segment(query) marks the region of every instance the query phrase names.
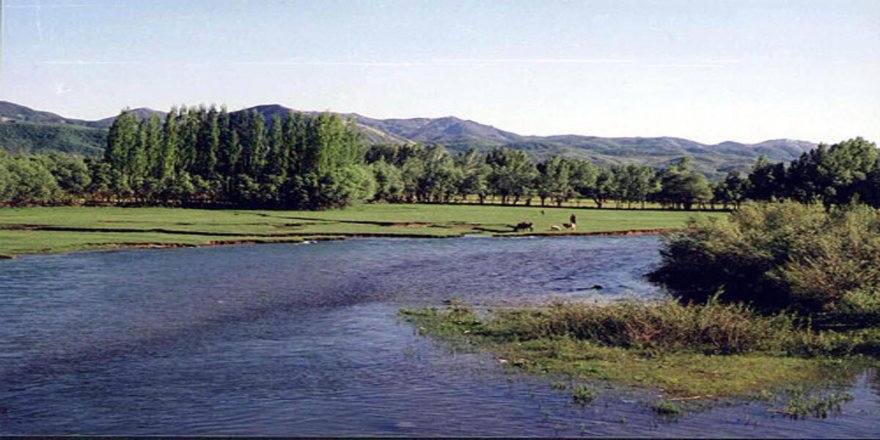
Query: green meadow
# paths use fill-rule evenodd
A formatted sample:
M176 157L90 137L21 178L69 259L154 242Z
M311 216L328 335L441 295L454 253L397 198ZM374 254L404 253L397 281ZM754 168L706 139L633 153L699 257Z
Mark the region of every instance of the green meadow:
M314 211L234 210L211 210L151 207L135 208L109 207L49 207L7 208L0 210L0 254L12 255L21 254L67 252L78 250L152 246L189 246L245 242L280 242L319 238L366 236L415 237L436 238L475 234L504 236L528 234L545 235L610 233L625 231L651 231L683 228L690 217L721 217L726 213L648 210L613 210L495 206L421 204L365 204L342 210ZM553 231L550 226L566 224L573 213L577 216L577 231ZM533 232L514 233L511 226L520 222L532 222L535 226Z

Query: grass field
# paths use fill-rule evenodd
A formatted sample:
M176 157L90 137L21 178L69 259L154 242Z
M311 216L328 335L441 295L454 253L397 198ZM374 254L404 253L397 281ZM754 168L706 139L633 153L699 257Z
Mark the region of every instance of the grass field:
M457 205L372 204L342 210L314 211L211 210L170 208L64 207L0 208L0 254L11 255L19 254L65 252L78 250L144 246L189 246L243 242L270 242L293 241L322 237L372 236L431 237L449 237L467 234L513 235L510 225L524 221L535 222L534 234L563 234L549 229L568 221L571 214L576 214L578 221L577 234L682 228L690 217L722 216L727 214L717 213L647 210L643 211Z

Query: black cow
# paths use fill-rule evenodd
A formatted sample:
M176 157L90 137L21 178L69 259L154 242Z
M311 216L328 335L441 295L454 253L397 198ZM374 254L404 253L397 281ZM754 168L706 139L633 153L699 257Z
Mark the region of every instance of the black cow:
M527 229L531 232L533 232L534 224L531 222L521 222L519 223L513 227L514 231L514 232L518 232L523 231Z

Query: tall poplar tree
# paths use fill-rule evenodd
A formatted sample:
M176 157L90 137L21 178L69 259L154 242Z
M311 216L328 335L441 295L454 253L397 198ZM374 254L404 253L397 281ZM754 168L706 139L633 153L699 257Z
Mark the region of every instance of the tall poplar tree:
M179 117L177 108L173 108L166 116L162 131L162 145L161 152L158 156L156 163L156 177L163 181L173 177L178 162L179 152L179 130L178 121Z
M108 133L108 143L105 152L105 161L110 164L113 169L120 173L124 173L128 167L128 161L132 150L136 149L138 125L136 117L129 110L124 110L113 122Z

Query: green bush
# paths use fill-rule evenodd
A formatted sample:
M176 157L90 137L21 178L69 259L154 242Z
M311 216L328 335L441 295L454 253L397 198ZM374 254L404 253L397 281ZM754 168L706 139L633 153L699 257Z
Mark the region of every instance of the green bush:
M847 309L864 316L880 311L880 217L878 210L865 206L853 206L827 211L820 206L788 202L746 206L724 219L693 221L689 231L669 236L665 239L661 266L649 275L650 279L666 286L679 298L686 301L706 302L714 298L729 302L746 302L767 311L792 310L807 314L819 312L831 314L843 318Z

